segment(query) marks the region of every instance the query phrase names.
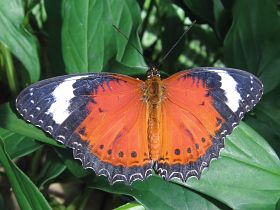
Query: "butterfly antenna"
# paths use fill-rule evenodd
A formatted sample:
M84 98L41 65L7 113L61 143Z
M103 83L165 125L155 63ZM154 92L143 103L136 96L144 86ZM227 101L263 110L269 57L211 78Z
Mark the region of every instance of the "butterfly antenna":
M159 62L159 67L162 63L169 55L179 43L181 40L190 29L195 25L196 21L197 20L194 20L189 27L187 27L183 33L177 40L165 55L161 58Z
M144 56L136 46L129 42L129 37L128 39L127 35L124 34L117 26L113 24L113 26L115 29L117 31L123 36L127 39L129 45L131 45L144 59Z

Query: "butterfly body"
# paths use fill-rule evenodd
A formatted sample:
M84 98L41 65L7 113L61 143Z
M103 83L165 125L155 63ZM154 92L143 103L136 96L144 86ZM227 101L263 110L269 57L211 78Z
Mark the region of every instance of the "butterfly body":
M147 74L147 80L144 81L123 75L107 73L96 73L80 75L68 75L44 80L32 85L21 92L17 99L17 109L23 118L47 132L58 141L73 149L74 157L81 160L83 167L93 169L97 175L105 175L111 184L120 181L130 184L136 180L143 180L152 175L153 171L168 180L175 178L185 181L191 176L200 177L203 169L209 166L211 160L218 157L220 151L224 146L224 140L238 124L246 112L252 109L261 98L263 88L261 83L254 75L240 70L225 68L198 68L180 72L162 80L157 68L150 68Z
M150 155L151 160L156 161L158 160L160 154L161 140L161 112L162 114L161 106L162 102L164 99L164 86L157 69L156 68L153 68L147 72L151 72L150 74L148 73L147 79L145 82L144 88L145 101L147 105L148 111L148 126L147 130Z

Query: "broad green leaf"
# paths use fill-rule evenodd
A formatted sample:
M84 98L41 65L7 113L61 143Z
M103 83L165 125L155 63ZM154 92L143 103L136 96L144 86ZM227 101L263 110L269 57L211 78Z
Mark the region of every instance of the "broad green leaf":
M66 74L65 71L65 66L63 61L62 52L62 33L61 35L62 27L62 3L61 3L56 0L46 0L48 1L44 1L47 14L48 18L45 24L45 29L48 33L47 45L48 63L46 70L45 70L48 76L48 77Z
M262 112L262 114L267 116L270 120L267 122L269 126L275 134L276 133L280 138L280 129L279 131L280 123L280 109L279 111L280 105L280 86L276 89L268 94L264 96L256 108L257 108L257 112L258 116L261 116L259 112Z
M145 210L145 208L141 205L138 204L134 202L135 203L128 203L117 208L114 209L116 210Z
M192 12L198 17L205 22L212 24L214 23L213 3L212 1L204 0L183 0L183 1Z
M138 5L136 2L128 0L110 0L106 1L90 0L81 1L69 0L64 0L62 8L63 12L62 43L64 60L66 67L66 71L69 73L96 72L100 72L101 70L110 71L108 65L111 60L116 60L130 67L145 65L142 57L131 45L141 49L140 42L137 33L138 27L140 23L140 10ZM116 25L129 39L124 38L121 33L114 29L113 25Z
M19 118L14 112L11 107L9 103L5 103L5 104L0 105L0 127L11 131L15 133L29 137L51 145L60 147L64 147L63 145L57 142L53 139L47 136L43 131L38 128L34 127L33 125L26 122L22 119Z
M31 153L37 150L42 147L42 144L39 142L34 140L34 139L24 136L18 134L4 129L0 127L0 135L2 138L5 145L6 152L7 152L12 159L21 157Z
M72 149L57 149L55 150L58 156L64 163L67 168L71 174L73 174L75 177L80 178L87 176L94 173L93 172L93 171L89 169L84 169L82 166L80 161L73 158L73 154Z
M268 0L264 3L263 1L250 0L246 1L240 0L236 0L233 9L233 22L224 42L225 62L227 66L229 66L247 70L255 74L260 76L260 78L264 84L264 90L266 93L270 91L280 84L280 77L275 75L279 75L280 57L279 55L280 51L280 26L279 28L280 18L277 12L277 0Z
M190 179L185 185L214 198L226 204L234 209L275 209L276 203L280 196L280 160L272 149L261 136L260 136L251 128L244 123L241 123L227 139L225 145L225 149L222 151L219 159L212 162L209 169L203 173L200 180Z
M162 47L161 54L161 59L164 59L163 58L174 45L174 44L184 32L184 25L183 20L178 16L176 8L172 5L172 1L168 0L169 1L160 1L158 7L161 8L157 11L161 17L161 24L163 28L163 30L161 34L160 33ZM175 63L177 63L178 58L185 48L185 47L184 43L187 37L183 36L179 43L172 51L165 60L160 63L165 72L172 74L178 71L178 69L174 68ZM161 62L161 60L158 61Z
M276 205L276 210L280 210L280 199L279 199Z
M278 88L263 96L262 100L259 103L254 110L253 114L249 115L245 118L245 122L258 131L270 144L274 149L278 155L279 157L280 153L280 128L279 130L280 124L280 97L279 99L280 91L280 87L278 87Z
M143 79L146 77L146 72L148 69L148 67L146 66L141 66L133 67L133 68L126 65L117 61L111 61L109 64L109 68L110 68L112 73L114 73L125 74L137 78L135 77L139 77Z
M24 18L25 18L23 4L21 0L1 0L0 3L0 40L22 63L28 71L31 83L38 80L40 76L40 67L37 49L37 43L36 38L27 31L23 26Z
M41 187L42 186L49 181L55 178L61 174L66 168L66 167L64 164L52 150L49 150L47 154L46 159L40 172L38 175L36 183L37 183L37 185Z
M90 179L88 186L99 189L109 192L120 194L124 194L129 195L133 197L147 209L184 209L188 210L191 209L195 210L199 209L212 210L217 210L218 208L210 202L204 198L187 188L174 183L165 181L161 178L157 176L152 176L144 182L135 182L133 185L129 186L123 184L119 184L109 185L105 179L102 180L101 178Z
M215 20L214 26L217 38L218 37L220 41L221 42L222 42L230 26L231 22L231 11L226 9L228 8L226 6L221 0L213 0L213 8ZM229 1L230 0L227 0L227 4Z
M17 199L18 203L22 210L36 209L37 210L44 210L51 209L51 208L44 197L38 189L26 175L14 164L5 150L3 141L1 137L0 138L0 162L3 167L5 170L8 179Z

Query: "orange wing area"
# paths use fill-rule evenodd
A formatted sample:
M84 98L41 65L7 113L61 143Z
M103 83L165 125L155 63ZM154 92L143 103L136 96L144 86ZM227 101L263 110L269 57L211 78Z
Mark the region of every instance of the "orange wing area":
M97 159L93 161L93 166L97 174L103 174L109 177L110 182L123 181L130 183L136 179L143 179L151 174L151 161L149 158L149 154L147 138L147 109L146 105L142 100L141 86L143 82L129 77L118 75L114 75L115 80L111 80L105 85L101 86L91 95L92 101L87 104L88 114L87 116L75 131L76 135L84 142L87 143L91 153Z
M206 154L209 149L213 144L212 139L220 129L221 125L224 121L223 117L219 114L213 105L212 97L207 97L207 89L201 80L194 81L192 78L184 77L180 77L183 75L177 74L163 81L165 88L165 99L162 104L162 146L158 163L158 172L167 179L175 177L185 180L192 175L197 175L197 171L201 171L198 167L202 165L208 165L207 161L196 164L197 161ZM182 74L186 75L186 71Z

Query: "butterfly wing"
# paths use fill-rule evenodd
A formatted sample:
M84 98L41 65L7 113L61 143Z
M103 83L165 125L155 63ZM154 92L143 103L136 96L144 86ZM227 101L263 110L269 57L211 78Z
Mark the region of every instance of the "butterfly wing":
M188 71L182 71L164 80L163 82L165 89L165 99L162 105L162 145L160 158L157 164L157 172L168 180L175 177L185 181L191 176L200 177L202 170L207 167L212 159L219 156L220 149L224 147L224 140L225 136L231 133L234 127L238 125L245 113L252 109L255 104L260 100L262 93L262 83L253 75L243 71L233 69L221 68L199 68Z
M53 137L67 146L73 148L74 157L81 160L83 167L93 169L97 175L103 175L107 176L110 183L121 181L131 183L138 179L142 180L152 174L152 164L149 158L149 153L147 141L147 109L146 105L142 100L141 86L143 81L122 75L103 73L91 74L68 76L63 76L45 80L30 86L20 93L17 99L17 109L22 116L28 121L35 125L40 127L47 132Z

